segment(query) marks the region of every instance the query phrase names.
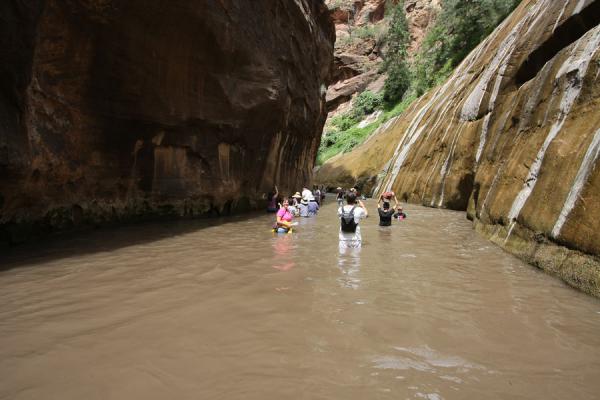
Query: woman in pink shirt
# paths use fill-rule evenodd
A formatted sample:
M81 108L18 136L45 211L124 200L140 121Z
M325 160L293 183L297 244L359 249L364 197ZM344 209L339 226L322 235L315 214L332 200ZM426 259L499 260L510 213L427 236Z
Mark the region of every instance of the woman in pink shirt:
M292 226L293 215L288 209L289 204L287 198L283 202L282 207L278 210L277 214L277 220L275 229L277 233L288 233Z

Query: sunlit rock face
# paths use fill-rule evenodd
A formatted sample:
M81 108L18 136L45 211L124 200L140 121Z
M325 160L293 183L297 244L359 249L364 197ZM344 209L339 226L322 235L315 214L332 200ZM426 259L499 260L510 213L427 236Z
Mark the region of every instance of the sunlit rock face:
M506 249L589 293L600 294L600 134L600 1L584 0L559 1L551 0L527 0L479 46L462 63L445 84L434 89L413 104L406 113L377 132L356 150L328 162L319 171L317 180L332 186L358 184L376 194L392 189L405 200L430 206L466 210L478 230Z
M0 76L0 241L18 241L30 233L153 214L192 215L226 212L258 206L264 193L279 183L281 191L295 189L309 182L325 114L325 93L333 60L334 27L323 1L306 0L198 1L92 0L6 0L0 5L1 23Z

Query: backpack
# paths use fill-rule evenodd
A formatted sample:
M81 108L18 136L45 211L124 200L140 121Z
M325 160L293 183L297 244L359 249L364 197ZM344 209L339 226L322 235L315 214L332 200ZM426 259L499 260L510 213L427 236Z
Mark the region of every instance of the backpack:
M344 232L352 233L356 232L356 227L359 225L355 222L354 215L354 211L356 207L357 206L353 206L351 210L348 212L344 211L344 209L342 206L342 214L340 218L341 222L341 230Z

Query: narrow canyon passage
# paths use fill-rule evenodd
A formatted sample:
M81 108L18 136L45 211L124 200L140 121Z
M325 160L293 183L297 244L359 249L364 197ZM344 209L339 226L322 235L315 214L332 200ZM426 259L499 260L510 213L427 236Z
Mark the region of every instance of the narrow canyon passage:
M338 253L338 221L331 197L317 218L302 220L293 235L275 236L268 230L273 216L261 214L234 216L219 220L144 224L96 231L37 248L30 244L2 257L0 279L0 399L282 399L396 399L597 398L600 388L600 301L572 289L506 253L476 234L463 213L407 205L408 219L390 228L378 228L373 201L368 201L372 216L362 223L363 249L353 254Z

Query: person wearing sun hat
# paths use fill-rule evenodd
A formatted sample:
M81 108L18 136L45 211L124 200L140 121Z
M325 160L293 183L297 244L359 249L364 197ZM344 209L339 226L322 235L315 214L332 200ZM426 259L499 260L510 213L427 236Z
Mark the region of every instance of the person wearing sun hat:
M300 217L309 217L308 210L308 206L309 202L305 199L303 198L298 205L299 213Z
M300 201L302 198L301 194L299 192L295 192L295 194L291 196L293 200L295 206L297 206Z

